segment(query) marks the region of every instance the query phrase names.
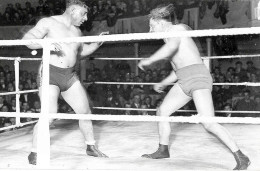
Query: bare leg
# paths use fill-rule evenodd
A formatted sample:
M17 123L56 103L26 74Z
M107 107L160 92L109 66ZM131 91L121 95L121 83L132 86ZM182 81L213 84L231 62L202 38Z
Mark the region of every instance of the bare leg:
M66 91L61 93L61 94L66 102L70 105L75 112L79 114L91 114L91 111L89 105L89 100L88 100L86 92L84 88L79 81L77 81ZM79 127L85 139L86 144L88 145L87 149L87 153L88 151L88 149L94 151L93 153L88 153L90 155L97 157L107 157L107 156L98 150L95 146L95 141L94 137L92 121L90 120L79 120Z
M50 85L49 88L49 112L52 113L57 113L57 104L60 91L58 87L54 85ZM36 156L37 148L37 140L38 126L38 122L34 127L33 133L32 150L31 149L32 153L29 156L29 163L32 164L36 165L37 155ZM40 86L39 91L39 95L41 99L41 96L42 90ZM52 120L49 121L52 122Z
M210 90L206 89L201 89L203 90L197 90L193 92L193 99L196 106L196 108L198 112L201 116L213 117L214 115L214 108L213 104L212 97ZM240 151L237 145L233 139L231 135L224 127L217 123L202 123L205 129L210 132L214 134L216 136L232 151L234 155L239 151ZM245 157L241 154L242 157L246 159L245 163L237 164L240 165L235 168L236 169L241 169L245 168L246 169L250 163L248 158L245 155ZM238 163L242 161L240 160L239 162L236 157L236 159L238 162Z
M179 86L178 84L175 84L166 96L163 101L160 107L158 108L157 113L158 116L169 116L172 114L191 100L191 97L187 96L182 90ZM142 157L150 158L155 159L166 158L170 157L168 149L169 142L169 138L171 131L170 123L168 122L160 122L158 123L159 133L159 148L155 153L149 154L144 154Z

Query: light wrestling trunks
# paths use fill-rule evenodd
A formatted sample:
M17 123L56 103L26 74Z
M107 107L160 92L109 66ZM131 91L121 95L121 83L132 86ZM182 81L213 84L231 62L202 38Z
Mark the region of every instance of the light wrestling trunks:
M49 65L50 71L50 77L49 84L51 85L55 85L59 87L61 92L68 90L75 82L79 80L79 79L74 69L74 67L70 68L60 68L53 65ZM39 70L38 79L38 84L39 88L41 86L42 76L42 69L41 71L42 65Z
M176 73L178 79L177 83L178 83L185 94L191 97L192 97L192 93L196 90L203 89L210 89L208 90L212 91L213 80L209 71L204 64L195 64L193 65L187 66L177 70Z

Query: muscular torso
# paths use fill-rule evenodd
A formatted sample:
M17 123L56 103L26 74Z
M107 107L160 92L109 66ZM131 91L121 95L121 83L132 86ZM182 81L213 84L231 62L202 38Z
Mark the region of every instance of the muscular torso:
M50 64L62 68L69 68L74 66L77 60L77 57L80 46L80 43L58 43L61 47L61 51L51 51L51 53ZM81 36L81 33L78 28L72 25L68 26L67 26L63 23L58 20L60 20L59 16L56 16L48 18L52 21L48 29L48 34L44 37L47 38L58 39L62 38L73 37L77 37Z
M186 37L182 37L181 39L180 37L180 42L177 50L175 54L172 56L171 61L173 68L175 71L186 66L187 66L195 64L201 64L203 63L198 49L195 43L192 38ZM183 31L187 30L187 27L189 27L182 24L180 25L176 25L172 27L179 27L178 30L183 30Z

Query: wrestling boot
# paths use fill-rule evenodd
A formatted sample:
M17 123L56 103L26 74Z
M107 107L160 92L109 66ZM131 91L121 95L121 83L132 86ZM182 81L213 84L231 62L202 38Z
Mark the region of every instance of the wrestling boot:
M87 155L95 157L103 157L107 158L109 156L107 156L100 151L94 146L96 145L87 145L87 147L86 151Z
M239 150L238 151L233 153L234 156L237 163L236 167L232 170L246 170L250 164L251 163L248 157L245 155Z
M37 161L37 153L33 152L31 152L28 157L29 164L36 165Z
M159 147L157 151L151 154L145 154L141 156L145 158L156 159L169 158L170 156L168 148L168 145L165 145L159 144Z

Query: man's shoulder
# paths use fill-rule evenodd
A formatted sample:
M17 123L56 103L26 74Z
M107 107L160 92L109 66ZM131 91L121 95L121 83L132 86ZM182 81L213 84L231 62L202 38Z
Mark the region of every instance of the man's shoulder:
M45 17L41 18L38 22L39 23L46 24L47 25L52 24L57 21L56 20L56 19L52 17Z
M179 24L174 25L174 27L176 30L185 31L192 30L188 25L181 23Z

